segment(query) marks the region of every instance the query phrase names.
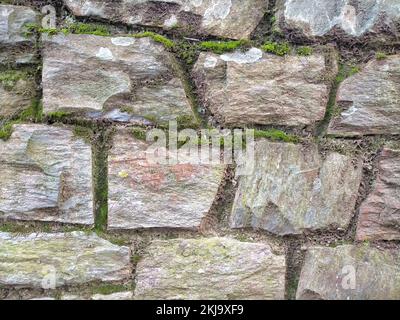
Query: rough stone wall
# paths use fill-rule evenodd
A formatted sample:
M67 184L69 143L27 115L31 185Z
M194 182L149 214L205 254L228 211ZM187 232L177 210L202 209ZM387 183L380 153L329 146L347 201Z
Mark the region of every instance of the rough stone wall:
M1 0L0 5L0 299L400 299L400 142L400 0L202 0L112 1L90 0ZM254 167L243 174L236 165L208 164L153 164L146 159L147 142L142 139L151 128L167 131L169 120L176 120L179 128L214 129L255 128ZM57 13L56 28L43 28L41 8L52 4Z

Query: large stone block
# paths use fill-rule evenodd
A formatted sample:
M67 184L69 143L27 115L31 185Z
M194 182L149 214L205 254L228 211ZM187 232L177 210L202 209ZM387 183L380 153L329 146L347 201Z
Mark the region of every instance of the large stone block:
M82 138L76 137L70 128L31 124L14 125L14 130L8 142L0 140L0 218L4 219L50 221L90 225L94 223L93 210L92 179L92 160L91 147Z
M139 118L148 119L154 119L160 122L167 122L181 117L190 118L193 114L190 102L186 96L178 65L172 54L166 51L163 45L155 43L149 38L117 37L108 37L89 35L78 35L74 34L66 35L59 34L55 36L45 36L43 54L43 108L45 113L60 112L69 112L83 115L90 118L104 118L125 122L134 121Z
M248 38L262 19L268 8L269 0L157 0L153 1L143 0L126 0L114 2L99 0L64 0L64 2L76 16L106 19L115 22L124 23L130 25L141 25L159 27L167 29L180 28L184 28L193 33L200 33L235 39Z
M399 101L400 89L400 55L392 55L383 60L372 60L358 73L345 80L339 87L337 98L337 104L345 110L331 121L328 133L339 136L355 136L377 134L400 134L400 105Z
M300 38L317 41L323 39L333 39L344 42L357 40L362 41L380 42L380 43L391 40L396 41L400 33L398 26L400 19L400 3L396 0L284 0L278 0L277 4L278 10L278 24L282 30L288 33L295 34Z
M211 53L201 53L193 72L193 77L201 99L203 103L220 123L227 125L243 125L250 124L267 125L298 126L302 127L314 124L324 118L330 90L329 78L332 72L331 67L327 66L323 55L317 54L307 57L293 56L281 57L266 53L255 47L246 52L237 51L237 52L218 55Z
M80 285L95 281L121 281L129 279L131 271L130 260L130 249L112 244L94 234L87 234L83 232L73 232L71 233L61 233L47 234L43 233L22 235L18 235L7 233L0 233L0 286L15 287L52 289L68 285Z
M398 300L400 297L400 258L398 253L394 254L373 248L366 245L352 246L354 245L345 245L334 248L322 247L313 247L308 250L305 258L305 262L301 272L299 284L297 292L297 299L310 300L318 299L329 300L384 300L388 299Z
M137 267L137 273L135 295L135 299L227 299L231 300L238 299L283 299L285 284L285 256L272 253L269 245L258 243L247 243L225 238L211 238L197 240L183 239L163 241L153 241L149 248L147 253L140 261Z
M232 210L231 221L231 228L241 228L252 227L256 229L262 229L280 235L299 234L306 230L311 231L335 228L346 228L351 220L357 197L361 178L362 167L360 162L353 163L353 158L330 151L325 159L321 158L316 145L304 146L286 143L273 143L266 140L260 140L255 143L255 149L254 160L247 158L244 163L254 161L252 168L240 171L238 187Z
M34 35L26 35L27 30L25 26L29 24L37 24L39 19L39 14L30 8L28 7L9 5L0 5L0 63L15 63L19 64L30 63L34 61L35 47L35 39Z
M378 164L378 173L376 182L371 193L361 206L357 231L357 238L362 241L365 240L400 240L400 150L387 147L381 153Z
M224 165L204 165L187 163L169 164L159 164L152 161L147 152L151 144L137 139L128 131L121 131L113 138L113 144L109 157L109 217L108 224L109 228L124 229L155 228L163 227L192 229L200 226L202 220L208 213L216 196L224 175Z

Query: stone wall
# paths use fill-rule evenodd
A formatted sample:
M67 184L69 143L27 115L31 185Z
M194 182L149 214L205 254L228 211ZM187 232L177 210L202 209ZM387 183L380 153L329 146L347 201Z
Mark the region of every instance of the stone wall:
M0 299L400 299L400 0L202 0L112 1L92 0L2 0L0 6ZM237 165L209 164L153 164L144 156L149 145L143 138L150 129L168 130L170 120L176 120L180 128L255 129L254 168L239 174ZM51 4L56 10L56 27L42 27L43 7Z

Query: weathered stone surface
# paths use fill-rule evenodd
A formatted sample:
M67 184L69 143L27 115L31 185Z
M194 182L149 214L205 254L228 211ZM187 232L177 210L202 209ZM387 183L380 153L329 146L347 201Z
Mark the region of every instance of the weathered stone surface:
M357 238L360 240L400 240L400 150L396 149L384 148L380 157L378 164L378 174L376 182L372 192L361 206L357 232Z
M139 117L154 118L160 122L166 122L183 116L188 117L193 115L190 103L186 96L183 84L178 72L179 68L172 54L168 53L162 45L154 42L149 38L115 37L106 37L90 35L60 35L44 38L43 93L43 106L45 114L58 111L82 113L89 117L98 118L102 117L124 122L133 121Z
M278 10L278 19L280 28L291 33L296 32L298 36L312 40L317 40L321 38L332 38L341 41L355 40L381 42L389 40L395 40L400 34L398 27L400 20L400 3L396 0L290 0L279 0L277 4Z
M13 70L9 70L0 72L0 77L5 79L0 81L0 118L9 118L15 115L28 108L32 105L32 100L35 95L35 82L33 77L28 76L21 72ZM15 79L12 78L13 77L14 75ZM11 78L11 80L6 78Z
M81 138L75 137L73 131L66 127L60 127L30 124L24 125L14 125L14 130L8 142L0 140L0 218L23 220L54 221L68 223L85 224L90 225L94 223L93 212L92 179L92 162L91 147Z
M153 1L143 0L126 0L115 2L96 0L64 0L64 2L72 11L77 16L92 17L106 19L116 22L121 22L130 25L140 25L161 27L167 29L179 27L187 28L191 33L203 33L223 37L236 39L249 38L252 33L262 19L268 8L269 0L157 0Z
M109 217L108 224L109 228L128 229L166 227L175 228L197 228L210 209L224 175L224 165L199 165L187 163L179 163L175 165L167 164L158 164L151 161L146 152L150 145L143 141L135 139L131 133L122 131L114 137L113 145L109 155Z
M0 285L18 287L47 288L53 284L57 287L68 285L84 284L93 281L119 281L129 278L131 270L130 263L130 251L128 247L120 247L100 238L94 234L87 234L83 232L74 232L70 233L40 234L18 235L7 233L0 233Z
M201 53L193 72L193 77L204 104L211 112L219 122L229 125L257 124L266 125L303 126L312 124L324 118L330 87L327 80L328 70L324 56L318 54L307 57L293 56L281 57L265 53L255 47L246 52L237 52L218 55L211 53Z
M148 249L148 253L140 260L137 269L137 283L135 293L135 299L268 299L283 299L285 283L285 255L274 255L268 245L259 243L247 243L225 238L211 238L198 240L182 239L163 241L154 241Z
M29 63L33 61L34 55L34 43L35 41L34 36L27 36L25 25L38 22L39 14L30 8L21 6L5 5L0 5L0 63L14 62L21 63Z
M334 300L380 300L389 299L398 300L400 297L400 257L391 253L383 251L364 245L357 246L349 245L344 245L335 248L321 247L314 247L309 249L306 255L305 262L301 273L297 295L297 299L304 299L311 300L315 299Z
M372 60L358 73L345 80L341 85L338 92L337 101L338 105L345 109L340 116L332 120L328 133L340 136L355 136L371 134L400 134L400 102L399 98L400 92L400 55L394 55L382 60Z
M328 153L325 160L321 158L316 145L304 146L285 143L273 143L266 140L261 140L255 142L255 154L254 167L240 172L238 188L232 210L231 221L231 228L243 228L250 227L263 229L278 235L299 234L306 230L315 230L331 228L346 228L350 221L354 209L361 177L361 163L354 165L350 157L332 152ZM246 163L252 159L246 159Z
M104 295L100 294L93 295L91 299L94 300L132 300L133 296L133 293L129 291L127 292L121 292Z

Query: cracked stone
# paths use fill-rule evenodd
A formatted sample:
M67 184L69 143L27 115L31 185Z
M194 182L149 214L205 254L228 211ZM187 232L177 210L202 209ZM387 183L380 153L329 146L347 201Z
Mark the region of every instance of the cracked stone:
M337 98L337 104L345 110L339 116L332 119L327 133L338 136L356 136L378 134L400 134L400 105L399 101L400 89L400 55L393 55L381 60L372 60L358 73L346 79L339 87Z
M362 205L361 205L357 230L357 237L359 241L370 240L400 240L400 150L385 147L380 156L378 164L378 176L372 191Z
M323 160L316 145L303 146L287 143L275 143L264 140L255 141L254 150L254 163L249 159L245 158L246 167L237 171L238 187L232 210L230 222L232 228L247 228L262 229L278 235L300 234L307 230L312 231L324 229L345 229L349 225L355 206L362 173L362 167L360 161L353 162L353 158L334 152L329 152Z

